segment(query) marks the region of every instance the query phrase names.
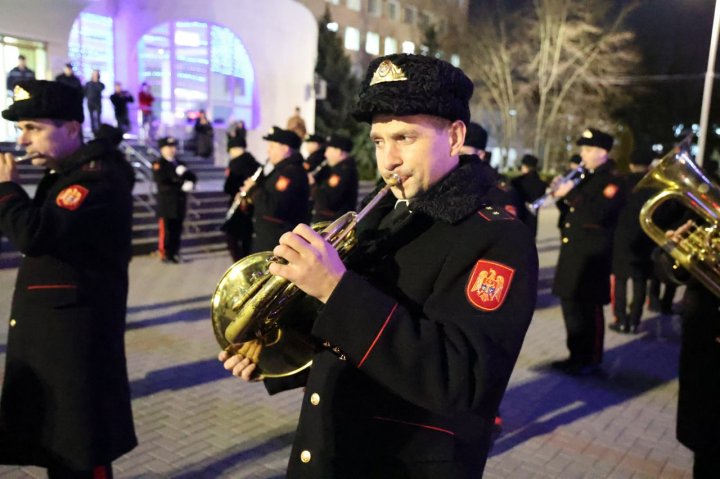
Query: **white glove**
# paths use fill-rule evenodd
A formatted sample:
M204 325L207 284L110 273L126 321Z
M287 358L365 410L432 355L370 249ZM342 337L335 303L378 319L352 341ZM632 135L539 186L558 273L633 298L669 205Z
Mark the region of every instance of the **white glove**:
M178 165L175 171L178 176L182 176L187 170L187 167L183 165Z
M194 183L191 181L187 180L185 181L184 181L181 187L182 191L186 192L191 192L194 188Z

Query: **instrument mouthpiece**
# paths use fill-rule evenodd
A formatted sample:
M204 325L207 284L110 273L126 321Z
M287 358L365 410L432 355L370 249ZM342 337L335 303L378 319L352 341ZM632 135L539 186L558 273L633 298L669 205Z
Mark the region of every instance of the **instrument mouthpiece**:
M393 173L390 178L386 180L386 184L392 187L399 186L402 182L401 176L396 173Z

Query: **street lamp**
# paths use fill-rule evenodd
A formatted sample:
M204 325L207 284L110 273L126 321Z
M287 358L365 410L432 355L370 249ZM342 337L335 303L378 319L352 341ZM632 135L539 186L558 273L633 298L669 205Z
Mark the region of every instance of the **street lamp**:
M715 60L717 52L718 34L718 30L720 23L720 0L716 0L708 63L704 86L701 114L700 128L698 142L698 148L696 160L700 166L702 166L705 147L707 138L708 122L714 76Z

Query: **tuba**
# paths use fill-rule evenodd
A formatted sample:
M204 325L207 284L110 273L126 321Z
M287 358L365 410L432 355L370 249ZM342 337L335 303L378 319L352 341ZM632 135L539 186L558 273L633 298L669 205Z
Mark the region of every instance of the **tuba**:
M217 285L211 300L211 319L216 340L223 349L249 357L258 366L260 376L272 378L290 376L309 367L318 346L309 334L313 323L308 318L314 318L321 303L303 292L288 280L269 274L268 269L269 263L284 260L273 256L271 252L260 252L248 256L238 261L227 270ZM331 223L325 222L312 225L338 252L342 260L357 243L354 231L357 223L365 217L389 191L391 187L400 184L400 177L395 175L360 212L349 212Z
M645 233L681 266L697 279L712 293L720 297L720 209L720 188L709 180L692 160L689 151L689 136L676 148L667 155L644 176L635 188L654 188L660 191L645 202L640 213L640 224ZM700 218L680 241L676 242L667 237L664 231L654 223L653 216L656 210L669 199L678 201Z

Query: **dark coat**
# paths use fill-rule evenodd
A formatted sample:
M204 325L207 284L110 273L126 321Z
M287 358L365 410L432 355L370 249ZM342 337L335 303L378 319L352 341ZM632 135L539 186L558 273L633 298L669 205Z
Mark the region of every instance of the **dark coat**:
M134 97L130 93L126 91L122 91L121 93L114 93L110 96L110 100L113 105L116 117L116 118L121 119L126 119L128 116L128 104L134 102Z
M322 175L316 176L316 182L313 192L313 217L312 222L331 221L350 211L354 211L357 207L359 178L355 159L350 157L332 167L328 166L323 169Z
M171 162L163 158L153 162L153 178L157 186L156 203L156 213L159 218L178 219L184 219L186 211L186 193L182 190L182 186L185 181L190 181L194 183L197 181L196 175L188 169L182 175L178 175L176 171L178 166L183 166L187 167L185 163L179 160Z
M132 198L133 171L120 152L104 141L93 141L65 160L57 173L47 173L39 185L35 198L31 200L20 186L11 182L0 183L0 227L23 254L13 297L0 416L0 463L48 465L51 460L75 469L87 469L110 462L130 450L137 444L133 425L124 344L126 305L128 286L128 265L131 255Z
M323 146L316 151L308 155L308 157L303 161L303 166L307 172L312 173L317 173L316 169L325 161L325 152L326 148Z
M208 158L213 155L214 147L214 131L211 123L202 124L198 120L195 124L194 129L197 155L204 158Z
M653 270L653 263L651 257L655 244L645 233L641 228L639 217L641 209L648 199L656 193L656 189L644 188L637 191L632 191L635 186L645 174L641 173L631 173L623 178L625 182L625 188L628 193L627 201L620 212L613 242L613 250L612 271L616 276L625 278L642 276L649 277Z
M231 159L226 170L226 176L223 191L230 196L228 206L232 205L235 197L243 185L245 180L253 175L261 165L256 160L253 155L248 152L245 152L239 156ZM238 235L244 230L252 229L252 209L244 211L238 207L232 218L224 227L227 233Z
M519 209L518 216L530 229L533 233L534 237L537 233L537 218L536 213L532 212L527 206L544 195L548 186L540 177L537 171L533 170L511 179L511 184L519 194L523 206Z
M613 163L609 160L593 172L586 172L584 177L573 190L556 204L564 213L564 222L561 228L561 247L552 290L553 294L561 298L589 301L598 304L607 304L610 300L610 282L613 236L619 213L625 201L626 194L623 180L616 175Z
M396 202L390 194L357 226L360 244L347 263L349 268L315 321L312 334L326 345L315 357L309 375L299 423L289 463L288 478L420 478L451 479L480 478L489 448L493 421L518 354L535 305L538 268L536 248L525 227L512 216L488 204L483 195L493 184L482 164L466 161L411 206L414 213L380 228L379 224ZM478 291L498 291L501 276L505 279L498 303L481 302ZM479 274L496 270L495 282L478 281ZM304 450L312 454L309 463L301 460Z
M22 70L18 67L13 67L10 71L7 76L6 82L6 86L7 90L12 91L17 83L22 81L33 80L35 79L35 75L34 71L28 68Z
M56 76L55 81L62 83L82 91L82 84L80 79L74 74L68 76L63 73Z
M102 92L105 88L105 85L101 82L88 81L84 87L85 96L87 100L87 105L89 109L101 110Z
M277 245L280 237L284 232L291 231L297 224L309 221L307 207L309 195L309 188L307 174L302 165L302 155L296 153L277 164L271 173L258 183L252 194L252 199L254 204L253 223L254 232L253 237L253 252L270 251Z

